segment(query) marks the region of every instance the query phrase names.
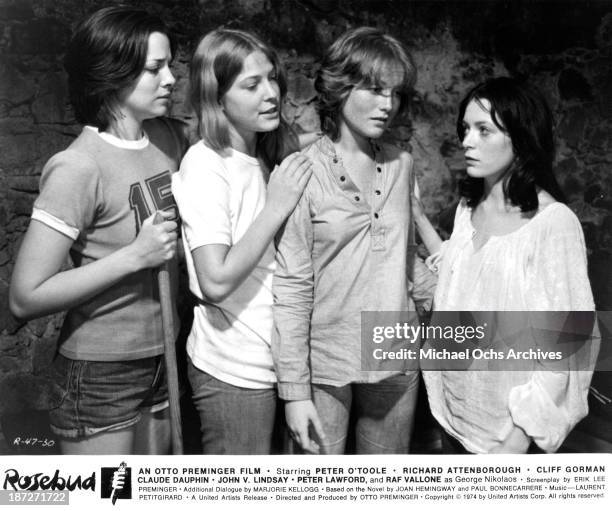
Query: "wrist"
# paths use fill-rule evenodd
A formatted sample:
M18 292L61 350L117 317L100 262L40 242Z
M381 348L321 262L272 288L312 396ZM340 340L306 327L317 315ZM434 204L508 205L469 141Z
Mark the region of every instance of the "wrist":
M279 225L289 216L289 212L283 210L283 208L276 205L272 202L267 202L264 208L263 212L266 218L267 218L272 222Z
M117 251L115 254L118 257L125 267L126 274L130 274L135 273L142 270L146 267L145 261L145 257L136 250L132 243Z

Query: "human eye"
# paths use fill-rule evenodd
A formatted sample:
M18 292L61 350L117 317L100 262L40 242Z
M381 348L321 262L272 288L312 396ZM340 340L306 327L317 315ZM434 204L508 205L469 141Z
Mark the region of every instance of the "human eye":
M488 136L491 132L490 128L484 125L481 125L479 128L479 133L483 136Z
M144 67L145 72L147 72L155 75L156 73L157 75L162 68L163 67L159 64L151 64L153 65L148 65Z

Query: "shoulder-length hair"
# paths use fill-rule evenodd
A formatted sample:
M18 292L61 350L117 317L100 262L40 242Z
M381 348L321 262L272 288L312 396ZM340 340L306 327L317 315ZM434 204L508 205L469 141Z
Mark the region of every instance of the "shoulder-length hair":
M416 79L416 68L411 56L397 39L377 29L368 27L360 27L346 32L333 43L324 56L316 77L314 86L318 94L318 109L322 131L335 141L339 136L339 119L342 109L351 90L356 87L385 87L381 80L386 70L401 70L403 78L400 87L400 114L407 107Z
M74 30L65 55L64 63L68 76L69 97L77 120L81 123L95 126L103 132L117 117L116 108L121 92L132 85L142 72L146 64L149 36L156 31L165 35L170 39L171 50L174 55L175 45L169 30L161 19L145 11L125 6L115 6L100 9L81 21Z
M221 100L242 70L245 59L254 52L261 52L267 57L274 69L280 89L280 104L281 106L287 91L286 77L277 55L273 50L254 34L245 31L232 29L216 29L204 36L198 44L191 60L189 94L190 103L197 116L199 135L208 146L219 153L231 147L229 122L221 106ZM257 145L257 152L270 168L279 163L289 153L297 150L297 143L292 131L281 115L280 126L272 132L258 134Z
M560 202L567 202L553 173L553 164L555 153L552 113L543 95L534 87L511 77L498 77L486 81L471 89L460 104L457 122L457 134L462 142L465 132L463 120L467 106L471 101L475 101L482 106L482 101L487 100L491 105L489 113L496 126L510 137L515 157L503 179L503 189L505 197L515 206L519 206L522 212L531 211L538 208L537 187L544 189ZM459 192L467 201L468 206L475 207L482 198L484 191L484 179L468 176L459 182Z

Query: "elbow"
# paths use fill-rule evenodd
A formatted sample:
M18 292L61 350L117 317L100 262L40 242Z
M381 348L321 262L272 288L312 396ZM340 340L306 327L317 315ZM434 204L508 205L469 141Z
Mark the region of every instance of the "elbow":
M24 322L41 317L52 312L44 309L44 304L40 303L38 296L34 289L23 285L19 282L13 280L9 288L8 299L8 308L13 317L20 322Z
M34 315L32 310L28 306L27 302L17 296L16 297L16 293L11 290L9 293L9 309L11 313L15 318L21 322L24 322L33 319Z
M222 302L229 297L232 291L229 287L221 284L209 283L205 286L200 286L204 299L208 302L215 304Z
M241 282L234 279L229 278L220 271L213 275L202 272L197 272L197 277L200 290L205 301L213 304L217 304L227 299L238 286Z

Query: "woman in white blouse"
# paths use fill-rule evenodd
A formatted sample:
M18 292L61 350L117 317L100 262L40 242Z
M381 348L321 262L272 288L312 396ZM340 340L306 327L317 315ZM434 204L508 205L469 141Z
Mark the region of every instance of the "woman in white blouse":
M472 89L460 105L457 129L465 154L468 176L459 188L462 199L457 208L452 236L443 245L422 213L417 211L417 227L440 270L433 309L443 311L595 311L588 276L584 238L578 218L563 202L563 196L553 174L554 144L550 109L538 91L511 78L503 77L488 80ZM432 412L444 430L443 444L445 452L498 452L525 453L532 446L548 452L557 450L574 425L587 414L587 395L592 372L592 365L577 367L577 358L568 357L562 369L545 368L536 361L525 365L525 370L474 371L423 371ZM591 363L596 352L594 348L587 357Z

